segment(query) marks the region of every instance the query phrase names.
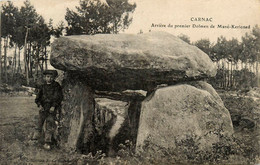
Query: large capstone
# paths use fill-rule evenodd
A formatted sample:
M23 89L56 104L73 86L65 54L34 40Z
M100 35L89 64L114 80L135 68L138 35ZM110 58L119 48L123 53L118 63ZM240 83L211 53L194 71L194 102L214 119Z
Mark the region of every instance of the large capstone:
M229 112L224 106L222 101L218 99L219 97L211 86L199 81L196 85L202 89L199 89L191 85L183 84L161 88L157 90L144 100L142 103L140 120L137 139L137 146L136 150L139 152L149 153L150 155L166 153L185 154L188 152L192 152L197 153L197 151L206 151L211 152L212 147L220 142L223 137L229 138L233 132L233 128ZM193 150L187 151L187 146L190 149L197 149Z
M65 71L73 78L81 79L93 89L109 91L120 91L129 89L138 90L140 89L148 91L160 84L166 84L170 85L178 82L201 79L215 76L216 72L216 68L210 59L206 54L196 47L188 44L176 37L166 32L151 32L151 33L135 35L133 34L105 34L68 36L57 39L52 43L51 64L56 68Z

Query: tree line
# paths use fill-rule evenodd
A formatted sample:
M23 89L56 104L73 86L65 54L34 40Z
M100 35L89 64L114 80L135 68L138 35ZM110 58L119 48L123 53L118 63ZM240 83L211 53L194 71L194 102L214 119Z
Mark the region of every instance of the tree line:
M48 66L49 50L51 38L56 38L65 35L82 35L80 34L90 35L100 33L118 33L129 27L132 21L132 14L136 8L136 4L131 4L126 0L106 0L106 3L99 0L80 0L75 11L71 9L67 8L65 16L66 23L61 22L54 27L52 18L46 22L43 17L39 14L29 0L26 0L20 8L17 7L10 1L2 5L1 15L0 60L0 81L6 83L15 82L22 78L25 80L25 85L29 85L31 81L35 83L41 74ZM259 73L258 69L260 46L260 30L258 26L255 26L250 33L246 33L239 42L235 37L229 40L222 36L218 37L216 43L212 43L207 39L201 39L195 42L191 43L189 37L185 35L178 36L188 43L196 46L206 53L217 66L218 70L217 75L212 82L216 87L226 89L235 88L239 88L247 82L246 86L256 86L259 82ZM7 55L9 50L14 50L12 57ZM23 57L23 69L21 63L21 54Z
M186 35L179 35L178 37L184 41L188 43L196 46L206 53L217 66L217 74L215 78L211 80L213 85L217 88L228 89L235 89L253 87L259 85L259 78L260 44L260 29L256 24L250 33L246 33L241 37L241 41L235 38L227 39L223 36L218 37L216 43L212 42L208 39L201 39L197 41L191 43L190 38Z
M65 35L78 35L82 34L89 35L100 33L118 33L129 27L132 21L132 14L136 8L136 4L131 4L126 0L106 0L106 2L102 2L99 0L79 0L79 6L76 6L76 12L68 8L65 15L66 25L62 21L54 27L52 18L47 23L44 19L36 10L29 0L26 0L20 8L16 7L11 1L9 1L1 6L1 26L0 33L1 31L0 44L0 82L10 83L14 83L21 79L25 79L24 85L30 85L31 82L35 83L43 71L48 67L47 63L49 56L49 50L51 38L56 38ZM8 57L8 50L14 50L13 55ZM21 63L21 54L23 57L23 69Z
M28 0L24 2L24 5L19 8L15 6L11 1L9 1L1 6L1 40L4 40L1 43L1 47L4 50L1 64L1 81L6 83L10 83L20 78L24 73L28 85L30 78L36 79L38 74L47 68L47 61L48 57L47 48L50 44L50 39L52 35L55 36L60 29L53 27L52 19L51 18L47 24L43 17L37 13L35 8L31 4ZM13 55L8 57L8 50L14 50ZM21 63L21 55L23 55L23 69ZM0 51L1 57L3 53Z

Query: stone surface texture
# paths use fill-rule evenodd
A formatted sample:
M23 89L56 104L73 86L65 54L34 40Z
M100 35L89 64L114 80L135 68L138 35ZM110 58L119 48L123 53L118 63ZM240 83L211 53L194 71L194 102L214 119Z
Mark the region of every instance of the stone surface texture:
M210 59L207 54L206 54L196 47L188 44L176 37L166 32L153 32L149 33L136 35L132 34L102 34L92 35L70 36L62 37L54 41L52 45L51 57L50 61L53 66L58 69L69 72L74 76L77 75L86 81L93 89L111 91L120 91L130 89L137 90L141 89L146 91L160 84L173 84L184 81L201 79L215 76L216 72L216 68Z
M94 129L92 123L93 116L94 112L94 94L93 90L84 84L78 81L66 79L63 84L63 89L64 99L62 105L61 138L61 146L69 150L75 151L82 144L88 142L92 135Z
M139 152L149 152L152 147L153 154L158 149L164 149L169 152L176 150L176 145L188 139L192 139L196 143L199 150L209 150L214 143L218 143L221 136L225 136L230 137L233 132L233 128L229 112L223 105L222 101L217 101L215 97L205 90L196 88L193 86L185 84L171 86L162 88L157 90L144 100L142 104L140 120L137 139L137 146L136 150ZM149 145L151 148L145 148Z

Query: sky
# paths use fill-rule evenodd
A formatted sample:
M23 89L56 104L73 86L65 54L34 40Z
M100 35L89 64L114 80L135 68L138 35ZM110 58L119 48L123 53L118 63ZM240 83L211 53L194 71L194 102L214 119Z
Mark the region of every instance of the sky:
M239 39L247 32L251 31L253 26L260 23L260 0L129 0L129 2L136 3L137 7L133 15L133 22L124 33L137 33L141 30L145 33L151 31L165 31L175 35L185 34L190 37L191 41L195 41L204 38L210 39L214 43L217 38L222 35L229 39L233 37ZM75 5L79 6L79 0L30 0L32 5L36 8L36 11L44 17L47 23L50 18L52 18L55 25L62 21L66 22L64 18L66 12L66 8L75 9ZM250 26L250 29L236 28L237 29L229 28L217 28L219 25L224 26L232 25L239 26ZM22 6L24 0L10 0L17 6ZM200 18L208 19L212 21L191 21ZM177 25L186 26L186 28L173 28ZM154 27L158 25L167 26L165 27ZM205 26L208 28L202 28L197 26ZM1 3L6 2L5 0L0 0ZM210 28L211 24L215 26L214 28ZM173 27L167 27L170 23ZM196 28L192 27L195 23Z

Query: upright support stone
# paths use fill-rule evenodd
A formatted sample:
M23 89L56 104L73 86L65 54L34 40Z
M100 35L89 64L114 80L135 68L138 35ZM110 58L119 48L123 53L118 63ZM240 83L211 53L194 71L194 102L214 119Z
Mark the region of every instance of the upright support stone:
M177 154L187 154L184 146L187 146L195 148L199 151L211 151L213 145L219 142L221 137L231 137L233 130L233 128L229 112L224 106L221 100L219 101L211 93L215 94L214 89L210 90L210 86L201 82L201 88L207 88L210 92L206 91L208 90L199 89L187 84L176 85L158 89L144 100L142 103L141 113L137 138L137 146L136 151L145 153L149 155L154 155L154 154L163 156L164 153ZM189 141L194 141L194 143L189 144Z
M112 144L113 150L117 152L118 151L120 150L120 144L125 144L126 140L127 140L131 141L134 145L136 144L137 134L138 130L139 122L141 107L141 101L137 100L133 100L129 102L131 103L130 104L127 110L127 114L125 119L120 128L118 133L112 140Z
M61 131L61 145L67 149L75 151L82 143L86 143L92 134L94 129L92 124L92 120L94 111L94 94L91 88L86 85L78 80L66 78L63 83L64 97L62 108L62 117L63 119L61 123L62 126Z

